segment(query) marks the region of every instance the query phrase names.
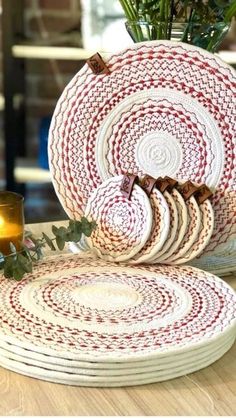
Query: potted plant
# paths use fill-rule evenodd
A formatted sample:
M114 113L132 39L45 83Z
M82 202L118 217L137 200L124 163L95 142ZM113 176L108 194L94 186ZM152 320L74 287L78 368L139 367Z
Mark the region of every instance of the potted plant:
M228 31L232 18L236 16L236 0L119 0L127 19L126 28L134 42L161 39L169 39L176 40L196 45L212 52L216 50L219 45Z

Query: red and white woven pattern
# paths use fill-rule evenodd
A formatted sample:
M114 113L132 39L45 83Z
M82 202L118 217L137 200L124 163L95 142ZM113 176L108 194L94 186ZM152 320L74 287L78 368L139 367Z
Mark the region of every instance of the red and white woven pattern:
M108 176L132 171L136 174L167 175L203 183L216 189L214 208L216 223L212 239L207 251L212 251L220 244L226 242L236 235L235 224L235 196L231 195L235 187L235 161L236 83L234 70L215 56L201 49L185 44L162 41L138 44L112 56L106 63L110 71L109 75L95 76L87 65L76 75L66 88L58 102L53 117L49 137L49 158L53 181L56 191L65 210L70 217L79 217L83 214L90 192ZM222 205L229 209L222 214Z
M192 195L186 202L188 222L187 230L182 241L179 246L173 254L169 257L164 259L164 263L175 263L176 259L185 255L191 247L196 239L199 233L201 225L201 213L198 205L194 197Z
M193 259L201 254L208 243L211 237L213 231L214 225L214 213L210 202L208 199L200 205L201 217L201 224L200 231L197 238L189 250L189 251L184 254L184 256L179 258L175 260L175 264L179 264L186 263Z
M174 199L172 195L167 191L166 190L163 194L167 202L169 207L170 217L170 223L168 235L166 241L160 250L158 251L158 255L157 255L150 260L148 261L152 263L153 259L154 261L156 257L159 257L163 255L170 247L173 243L176 237L176 235L178 228L178 213L176 204Z
M170 362L168 358L155 360L145 368L139 365L145 361L139 362L133 362L134 366L130 362L128 368L118 369L112 370L111 368L105 369L106 365L102 363L90 363L91 368L72 367L72 363L69 367L63 366L58 366L55 362L55 358L50 358L46 355L48 362L45 364L38 360L33 360L28 357L29 351L28 349L25 357L17 355L16 351L10 352L0 349L0 362L1 366L14 371L31 377L68 385L105 387L139 385L171 379L188 374L207 366L216 361L230 349L234 342L234 336L228 336L223 342L216 344L212 349L212 344L207 346L205 350L195 350L187 355L184 352L179 355L175 355L173 361ZM94 364L102 366L102 369L95 369ZM114 364L118 366L118 362L109 364L110 366ZM139 363L136 368L135 364Z
M152 209L153 216L152 217L152 229L149 238L146 243L143 247L130 261L132 263L136 263L147 262L153 258L159 251L163 246L168 236L170 228L170 211L167 200L164 196L158 189L154 188L150 196L150 201Z
M188 230L188 223L189 223L187 206L181 194L175 189L173 189L171 193L171 195L173 198L176 205L177 211L178 220L177 221L177 230L174 225L174 229L176 230L175 240L173 242L168 248L165 252L161 251L161 255L157 254L156 258L152 258L151 262L158 262L156 263L162 262L170 257L177 251L181 244Z
M134 185L130 199L124 196L120 190L123 176L115 176L105 181L95 189L88 200L85 212L85 216L91 221L95 221L97 225L91 236L86 240L90 248L98 255L104 259L112 261L123 261L129 259L139 252L149 238L152 226L152 220L153 216L150 201L143 189L137 185Z
M98 133L97 141L99 154L103 156L98 162L100 174L102 178L128 171L143 175L147 173L155 178L166 175L183 179L188 178L191 169L196 182L201 182L212 177L214 171L214 176L219 176L219 166L223 164L215 164L213 151L216 146L216 139L212 142L203 123L207 123L204 116L196 118L194 111L190 112L188 100L181 96L177 99L176 93L160 90L149 91L149 100L146 91L133 94L116 107L115 112L108 115L102 127ZM169 99L162 99L165 94ZM182 105L181 101L187 101Z
M105 361L145 359L156 358L164 353L171 356L183 350L187 351L215 341L227 334L235 332L236 318L236 301L234 291L222 280L210 274L191 267L139 266L129 266L125 264L107 263L101 260L83 260L75 256L47 260L36 266L34 272L19 283L0 277L0 322L1 326L0 341L7 342L31 350L54 356L83 361Z

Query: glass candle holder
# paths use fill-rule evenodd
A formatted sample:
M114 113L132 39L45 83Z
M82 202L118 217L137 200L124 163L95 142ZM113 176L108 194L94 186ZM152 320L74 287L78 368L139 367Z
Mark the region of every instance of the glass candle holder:
M11 253L10 242L15 246L18 251L21 248L23 240L24 232L24 210L23 205L24 199L22 195L12 192L5 191L1 191L0 194L0 252L6 255Z

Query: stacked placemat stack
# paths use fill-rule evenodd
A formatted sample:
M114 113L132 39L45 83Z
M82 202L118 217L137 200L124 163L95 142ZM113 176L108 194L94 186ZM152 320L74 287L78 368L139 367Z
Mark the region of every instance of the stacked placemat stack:
M135 266L92 259L83 260L74 255L41 262L27 278L19 283L2 278L0 282L1 303L0 308L1 329L0 334L0 364L9 369L32 377L70 385L93 386L118 386L137 385L170 379L190 373L207 366L221 357L234 344L236 321L236 300L234 291L222 280L210 274L191 267L152 266L142 265Z

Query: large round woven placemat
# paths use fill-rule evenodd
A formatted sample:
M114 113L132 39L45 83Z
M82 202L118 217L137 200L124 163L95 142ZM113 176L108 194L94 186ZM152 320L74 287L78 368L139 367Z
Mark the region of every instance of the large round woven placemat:
M130 266L123 264L107 263L101 260L83 260L76 256L62 257L40 263L30 275L19 283L8 280L2 277L0 281L0 341L11 343L23 348L40 352L54 356L83 361L103 362L150 360L164 354L172 358L175 353L199 348L231 332L235 327L236 296L233 290L222 280L210 274L191 267L139 266Z
M73 368L69 369L62 367L60 371L53 363L40 365L37 361L32 363L31 360L21 358L17 359L18 356L1 351L0 358L0 365L6 368L20 373L32 377L59 383L80 386L92 386L105 387L116 386L139 385L166 380L191 373L209 365L220 358L227 351L231 348L234 340L231 338L217 349L204 353L200 356L185 359L174 367L173 365L168 363L163 365L153 366L141 371L135 368L132 370L116 370L115 373L111 373L111 370L107 370L107 374L102 370L95 371L86 369L77 369Z
M181 179L190 179L216 189L213 201L213 207L215 214L215 230L206 251L212 251L220 244L224 243L236 235L234 214L235 204L235 162L236 84L235 71L218 57L191 45L166 41L153 41L145 43L139 43L105 59L110 74L94 75L87 64L79 71L65 89L56 107L52 120L49 136L49 152L50 168L55 189L65 210L70 217L78 217L82 215L91 191L107 177L128 172L140 175L149 174L155 177L167 175Z
M234 342L235 336L235 332L233 328L226 334L215 339L201 347L194 348L187 351L182 350L171 358L168 354L164 354L157 357L146 360L110 362L83 361L60 357L53 356L36 351L23 348L7 342L0 341L0 355L9 358L22 362L27 362L31 365L35 365L40 367L44 367L52 370L65 371L76 373L76 369L80 374L83 370L83 374L102 375L111 375L128 374L141 373L152 370L166 370L178 367L185 364L189 364L193 358L197 361L201 361L205 357L209 357L215 354Z

